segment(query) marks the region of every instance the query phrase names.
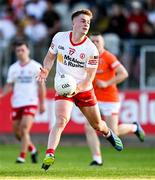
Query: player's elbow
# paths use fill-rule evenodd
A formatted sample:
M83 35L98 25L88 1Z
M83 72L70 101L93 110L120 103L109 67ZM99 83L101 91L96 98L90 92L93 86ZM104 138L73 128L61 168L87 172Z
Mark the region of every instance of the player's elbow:
M127 71L125 71L124 74L124 79L127 79L129 75Z

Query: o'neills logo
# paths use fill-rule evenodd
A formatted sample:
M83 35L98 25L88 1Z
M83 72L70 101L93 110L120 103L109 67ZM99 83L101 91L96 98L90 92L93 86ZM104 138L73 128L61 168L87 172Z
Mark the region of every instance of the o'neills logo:
M85 62L83 61L79 61L78 59L70 57L69 55L64 55L64 64L68 66L76 67L80 67L81 68L85 67Z

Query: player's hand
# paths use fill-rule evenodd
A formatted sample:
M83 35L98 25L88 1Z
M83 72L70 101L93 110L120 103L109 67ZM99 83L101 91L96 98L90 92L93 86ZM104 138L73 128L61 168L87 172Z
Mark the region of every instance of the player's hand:
M76 95L76 92L71 93L73 94L64 94L63 96L65 97L70 98Z
M48 76L49 71L48 70L44 68L40 68L40 72L37 76L36 79L37 77L37 81L41 82L45 82Z
M107 88L109 86L107 82L102 80L97 80L96 83L97 86L101 88Z
M71 94L63 95L65 97L70 98L74 96L80 92L80 90L77 84L76 90Z

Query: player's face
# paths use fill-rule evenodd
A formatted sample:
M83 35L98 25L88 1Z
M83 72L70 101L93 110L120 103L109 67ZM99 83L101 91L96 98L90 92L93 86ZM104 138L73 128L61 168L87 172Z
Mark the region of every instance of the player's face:
M92 43L93 42L96 46L99 51L101 51L104 47L104 41L102 36L100 35L96 35L98 36L91 36Z
M27 46L26 45L22 45L17 47L16 48L16 55L19 60L23 60L28 58L27 57L29 56L29 50Z
M82 34L86 35L88 33L90 26L90 17L87 15L82 14L74 18L73 23L73 31L80 32L78 33Z

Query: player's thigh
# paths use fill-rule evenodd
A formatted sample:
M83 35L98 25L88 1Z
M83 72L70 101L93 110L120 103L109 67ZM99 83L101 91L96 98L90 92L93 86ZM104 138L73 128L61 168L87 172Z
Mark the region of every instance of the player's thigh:
M55 103L55 110L56 120L57 122L63 118L64 119L67 121L69 121L70 117L71 117L71 113L73 108L73 102L68 100L56 100Z
M97 104L93 106L79 107L82 112L91 125L95 123L99 123L99 122L101 119L101 117L99 109Z
M105 120L109 128L113 130L117 135L118 133L118 114L113 114L109 116L105 116Z

